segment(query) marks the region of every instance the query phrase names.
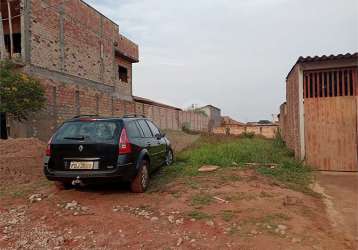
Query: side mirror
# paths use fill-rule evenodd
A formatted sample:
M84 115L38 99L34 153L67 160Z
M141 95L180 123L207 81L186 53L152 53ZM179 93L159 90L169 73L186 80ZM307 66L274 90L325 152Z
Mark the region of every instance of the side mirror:
M155 135L155 137L158 141L159 140L163 137L163 135L159 133Z

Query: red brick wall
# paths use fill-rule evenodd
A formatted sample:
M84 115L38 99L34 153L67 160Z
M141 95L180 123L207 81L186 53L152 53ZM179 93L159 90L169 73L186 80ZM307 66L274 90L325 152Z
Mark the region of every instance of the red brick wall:
M297 158L300 158L300 150L299 127L299 70L297 65L296 65L286 81L286 87L287 113L285 117L285 127L281 130L283 130L284 140L289 148L293 150Z
M69 84L43 78L37 77L44 87L47 99L47 104L45 110L34 115L26 123L20 124L10 120L10 137L36 137L44 141L48 140L58 126L63 122L79 114L109 116L115 116L119 117L125 114L143 114L154 121L161 129L180 130L185 123L189 124L191 129L197 131L207 131L208 125L208 118L201 114L190 112L182 111L135 102L126 101L112 96L112 93L105 93L89 87L84 87L80 85Z
M280 118L279 120L280 132L283 139L286 140L286 133L288 128L287 127L287 105L288 104L284 103L280 106Z
M215 134L227 134L231 135L238 136L244 133L253 133L256 135L258 135L271 139L275 138L276 134L278 130L278 126L263 126L265 125L259 126L252 126L232 125L226 125L228 126L223 126L215 128L211 131Z
M123 36L119 34L119 26L80 0L64 1L63 6L60 1L50 0L31 0L31 63L36 66L65 73L111 86L115 86L120 96L124 99L130 99L132 94L131 71L132 73L132 62L138 60L138 46ZM128 83L124 84L119 82L116 64L120 64L128 69L129 77ZM115 49L128 56L119 59L115 56ZM63 31L61 28L61 20L63 20ZM62 32L63 36L63 42L60 33Z

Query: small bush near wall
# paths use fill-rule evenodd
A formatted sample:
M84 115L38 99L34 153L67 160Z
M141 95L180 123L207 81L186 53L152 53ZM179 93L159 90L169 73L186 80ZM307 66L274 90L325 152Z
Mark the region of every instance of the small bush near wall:
M253 132L244 132L238 137L243 138L249 138L250 139L255 137L255 133Z

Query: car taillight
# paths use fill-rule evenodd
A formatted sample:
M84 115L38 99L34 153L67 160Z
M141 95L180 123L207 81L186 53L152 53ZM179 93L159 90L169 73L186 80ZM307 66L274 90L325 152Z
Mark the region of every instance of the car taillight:
M47 144L46 151L46 156L51 156L51 147L52 137L51 137L48 142Z
M123 128L120 136L119 143L119 154L127 154L131 153L131 146L129 142L127 133L125 128Z

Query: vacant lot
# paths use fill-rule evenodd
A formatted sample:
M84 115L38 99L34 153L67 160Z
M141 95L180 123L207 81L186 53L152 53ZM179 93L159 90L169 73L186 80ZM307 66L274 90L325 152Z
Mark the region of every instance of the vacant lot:
M150 190L144 194L132 194L126 185L107 185L86 187L76 190L58 191L41 176L41 155L44 150L44 144L35 140L26 147L18 148L16 155L7 154L0 163L1 178L0 201L0 248L66 249L70 248L79 249L87 248L104 249L355 249L355 241L346 237L336 228L332 228L325 212L324 204L320 196L309 189L313 174L309 170L293 160L291 153L278 141L271 141L260 139L215 137L180 134L168 132L179 152L176 165L164 168L153 176ZM198 174L198 168L207 163L222 166L218 171ZM15 147L16 141L0 142L1 156L9 148L8 143ZM9 179L3 178L3 173L10 173ZM25 153L31 150L33 157Z

